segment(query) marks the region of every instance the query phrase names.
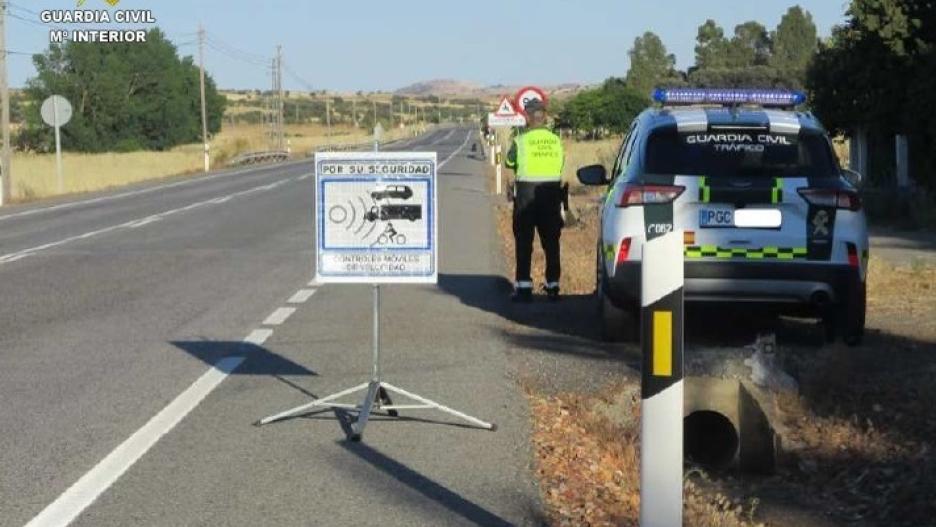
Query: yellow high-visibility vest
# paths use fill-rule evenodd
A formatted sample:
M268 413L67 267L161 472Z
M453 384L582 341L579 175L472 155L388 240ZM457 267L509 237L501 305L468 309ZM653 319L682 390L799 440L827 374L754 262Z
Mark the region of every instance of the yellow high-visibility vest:
M516 158L512 160L508 159L507 167L516 170L516 180L530 182L560 182L564 161L564 153L561 139L546 128L537 128L528 131L515 138L514 143Z

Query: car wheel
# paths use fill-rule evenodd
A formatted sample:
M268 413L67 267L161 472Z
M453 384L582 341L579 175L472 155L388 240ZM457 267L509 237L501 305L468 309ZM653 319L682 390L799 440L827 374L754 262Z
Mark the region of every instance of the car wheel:
M610 342L636 342L639 338L638 316L632 311L626 310L618 308L607 296L601 293L601 332L603 340Z
M840 324L844 343L851 347L860 345L864 336L866 320L866 284L862 283L856 287L854 293L842 310Z
M639 318L635 312L619 308L608 297L605 293L605 287L606 275L601 257L600 251L597 258L596 283L596 290L595 294L597 299L598 317L601 327L601 336L604 341L611 342L632 342L639 339Z

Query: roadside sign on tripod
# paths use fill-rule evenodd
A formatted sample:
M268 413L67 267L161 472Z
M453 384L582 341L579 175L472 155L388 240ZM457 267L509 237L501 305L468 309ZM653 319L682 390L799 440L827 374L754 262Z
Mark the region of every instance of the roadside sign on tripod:
M361 153L318 153L315 159L317 197L315 209L317 240L316 279L322 283L436 283L438 274L437 257L437 205L436 178L437 158L435 153L385 152Z

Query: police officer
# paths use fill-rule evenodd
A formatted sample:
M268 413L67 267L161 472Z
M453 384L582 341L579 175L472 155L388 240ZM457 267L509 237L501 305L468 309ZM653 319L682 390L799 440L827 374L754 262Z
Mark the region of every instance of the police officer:
M561 185L561 175L564 162L564 154L561 139L546 127L547 115L545 106L542 101L534 99L524 107L528 121L526 131L515 138L507 156L505 166L515 172L513 230L515 239L516 275L515 291L512 297L513 302L531 303L533 286L531 271L534 231L538 232L546 258L546 292L549 299L556 302L559 298L561 269L560 260L560 236L563 223L561 208L563 197Z

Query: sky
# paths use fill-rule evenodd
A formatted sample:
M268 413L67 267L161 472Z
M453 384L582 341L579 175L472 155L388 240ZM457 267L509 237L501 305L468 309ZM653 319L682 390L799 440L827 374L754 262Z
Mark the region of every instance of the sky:
M541 0L534 1L492 0L457 2L441 0L346 0L338 2L291 0L121 0L118 9L151 9L159 25L180 48L180 54L197 54L195 31L201 22L213 44L206 49L206 68L223 89L269 88L268 62L281 44L288 73L284 78L285 89L352 91L394 90L414 82L435 79L456 79L484 85L596 83L610 76L623 76L629 67L627 54L636 37L649 30L658 34L683 70L693 63L696 30L708 17L717 21L729 36L737 24L754 19L772 30L795 0L723 0L704 2L693 0ZM48 47L49 35L36 13L49 9L75 9L76 0L11 0L6 33L11 86L20 87L35 73L30 56L15 53L36 53ZM828 36L833 26L843 22L847 0L801 0L797 3L812 13L821 36ZM107 9L106 0L86 0L83 9ZM101 25L72 25L68 29L97 28Z

